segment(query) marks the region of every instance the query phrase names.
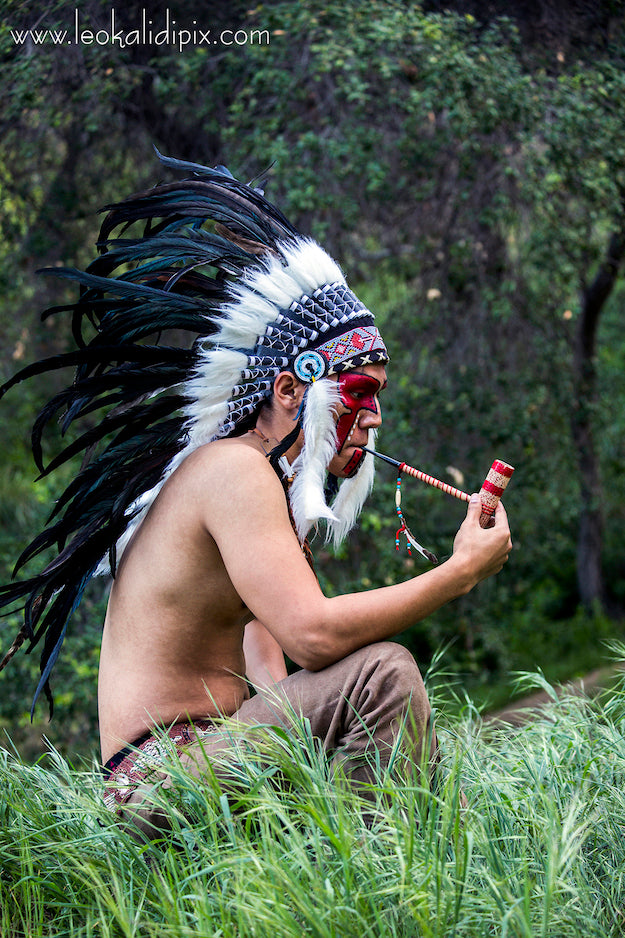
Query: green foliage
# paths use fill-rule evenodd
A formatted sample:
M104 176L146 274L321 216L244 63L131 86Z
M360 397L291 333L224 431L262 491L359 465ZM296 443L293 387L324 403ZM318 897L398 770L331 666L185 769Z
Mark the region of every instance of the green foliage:
M453 668L480 680L500 680L508 668L558 665L563 636L575 635L579 658L595 661L597 645L591 618L577 615L574 548L579 514L580 488L570 430L574 400L571 361L582 288L593 276L611 234L622 224L625 154L622 18L615 11L609 40L564 59L555 48L528 47L508 19L485 24L453 13L426 13L417 5L385 0L242 4L211 10L211 25L269 29L271 44L210 48L87 46L19 48L11 41L10 26L29 27L31 11L15 0L6 0L0 34L2 100L0 174L3 215L0 224L0 365L3 376L32 359L67 348L70 326L59 317L37 324L38 309L68 299L63 289L32 275L35 268L49 264L85 264L92 257L99 206L152 182L158 174L150 144L172 155L207 162L225 162L243 177L267 171L267 191L303 230L313 232L338 253L359 293L377 314L393 358L380 449L469 490L478 488L494 456L504 458L517 467L507 498L516 550L502 575L402 636L423 662L450 639ZM625 571L622 560L625 358L622 288L615 290L602 316L597 355L600 392L594 415L604 487L605 571L616 620L625 602ZM35 532L64 481L33 483L26 448L31 419L51 387L13 391L0 410L3 453L0 481L0 567L6 577L22 548ZM321 579L329 593L385 585L424 569L419 560L395 554L394 477L381 467L374 496L341 562L319 550ZM415 482L404 485L405 515L419 540L443 558L449 554L463 508ZM74 723L93 691L100 605L88 610L78 633L92 677L65 672L59 716ZM2 720L16 724L29 680L14 661L4 680ZM75 5L59 1L46 10L45 27L70 27ZM104 24L111 9L101 0L87 0L80 8L85 25ZM136 23L142 5L130 3L119 13L121 25ZM15 618L2 629L2 648L13 633ZM171 2L172 14L182 22L188 11Z
M622 835L624 762L622 734L625 694L622 683L605 700L593 703L582 696L558 696L540 675L524 675L524 688L545 691L551 702L521 728L484 724L468 701L461 718L438 728L442 758L436 792L425 791L408 775L379 773L368 804L369 824L365 826L362 801L330 769L304 724L289 733L269 730L263 745L247 748L238 796L228 799L209 782L204 787L174 764L176 788L162 795L174 831L162 845L139 846L104 809L100 800L102 781L96 770L73 768L55 752L33 767L6 753L0 755L0 925L5 938L52 934L185 938L192 935L257 936L348 935L480 938L488 934L601 938L622 934L624 844ZM461 789L469 800L466 809L460 803Z
M73 621L72 632L67 653L61 655L51 681L54 703L53 720L49 720L48 704L43 695L39 699L31 722L30 713L34 692L40 677L39 664L39 646L29 655L19 652L0 677L0 747L6 747L9 736L24 758L34 763L51 743L61 754L71 759L88 758L99 749L97 701L97 684L100 644L105 607L102 597L103 584L94 583ZM16 634L20 624L15 614L9 618L4 627L7 635Z

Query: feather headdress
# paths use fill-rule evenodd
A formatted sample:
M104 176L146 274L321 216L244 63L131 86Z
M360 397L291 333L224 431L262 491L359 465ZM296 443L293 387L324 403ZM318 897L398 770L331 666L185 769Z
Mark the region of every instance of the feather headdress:
M389 359L371 313L349 289L337 264L319 245L301 235L259 189L238 182L223 166L214 169L161 157L163 164L187 174L181 181L160 185L109 207L98 240L99 255L85 271L54 268L47 273L78 282L81 294L75 303L50 309L43 316L70 313L76 349L26 367L0 389L0 397L16 384L35 375L70 366L76 369L73 383L50 399L35 421L32 436L33 455L43 477L78 454L84 455L82 468L58 500L46 526L19 557L15 572L52 546L58 554L39 574L0 588L0 607L24 600L24 624L0 665L0 670L26 639L29 651L43 639L40 677L32 707L43 689L51 702L49 677L63 643L69 621L90 578L105 565L115 576L116 560L168 476L192 450L212 440L238 434L254 426L261 405L271 394L275 375L287 368L308 385L301 421L306 442L295 467L298 474L291 502L300 541L323 516L337 540L350 528L372 483L372 456L354 478L344 480L331 509L327 506L322 485L335 441L334 421L329 418L336 382L329 378L348 368ZM45 466L41 437L48 423L59 414L62 434L79 421L85 429ZM186 346L161 345L162 333L193 336ZM123 237L134 223L145 223L140 237Z

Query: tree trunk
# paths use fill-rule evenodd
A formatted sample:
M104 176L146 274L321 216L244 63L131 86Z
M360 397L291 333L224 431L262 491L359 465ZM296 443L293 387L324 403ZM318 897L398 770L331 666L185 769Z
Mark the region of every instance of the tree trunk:
M597 381L595 355L597 330L601 313L617 279L619 267L625 253L625 227L611 236L606 256L591 284L582 288L582 305L576 341L574 360L574 400L572 420L572 431L581 481L581 507L577 549L577 578L580 600L587 609L604 604L604 589L601 560L603 527L603 514L601 500L601 484L597 454L593 434L593 416L597 401Z

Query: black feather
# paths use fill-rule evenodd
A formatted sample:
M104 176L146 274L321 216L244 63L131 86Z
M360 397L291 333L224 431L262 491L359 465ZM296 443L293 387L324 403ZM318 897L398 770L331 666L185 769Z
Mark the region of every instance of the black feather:
M43 312L43 318L69 316L76 349L26 366L0 388L0 398L22 381L69 367L75 370L73 381L47 402L33 423L32 451L41 476L46 476L77 456L83 465L57 500L44 527L18 557L16 572L49 550L54 555L39 573L0 587L0 610L22 603L24 623L9 652L8 660L26 636L29 651L42 643L41 672L32 707L43 691L52 707L50 676L68 634L69 623L94 572L108 554L111 570L115 574L117 543L134 514L137 499L158 484L172 459L185 446L184 386L194 372L196 350L163 344L163 333L191 336L197 341L211 335L218 327L222 306L229 297L229 279L262 262L263 252L279 256L281 242L290 242L299 235L280 211L264 199L261 190L238 182L225 167L208 168L159 156L165 166L193 176L147 190L106 208L98 240L98 255L85 271L58 267L44 272L79 287L76 301L54 306ZM62 436L76 427L77 436L45 464L43 456L43 436L56 424ZM134 224L139 227L139 237L126 236Z

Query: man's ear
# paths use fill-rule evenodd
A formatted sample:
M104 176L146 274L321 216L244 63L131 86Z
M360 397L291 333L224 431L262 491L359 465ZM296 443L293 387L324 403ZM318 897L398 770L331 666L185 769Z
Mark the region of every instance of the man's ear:
M306 385L302 382L290 371L281 371L274 380L273 391L274 400L284 408L288 413L297 413L300 407L305 390Z

